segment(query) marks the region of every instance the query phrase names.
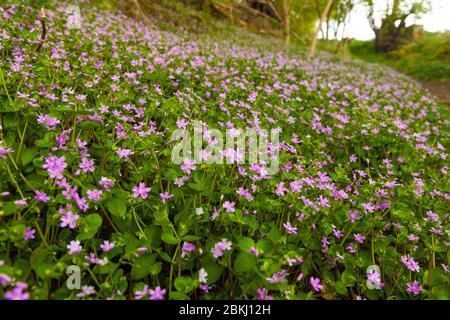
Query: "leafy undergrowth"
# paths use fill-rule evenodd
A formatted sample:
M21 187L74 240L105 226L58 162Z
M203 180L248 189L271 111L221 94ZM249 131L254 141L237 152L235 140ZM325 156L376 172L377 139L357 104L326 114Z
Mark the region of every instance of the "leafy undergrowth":
M449 120L439 110L439 106L409 79L378 66L336 62L323 58L309 61L279 52L244 47L222 40L198 40L146 27L129 19L82 4L83 25L79 31L66 29L63 3L57 2L47 10L47 36L41 49L37 50L42 31L38 12L25 6L11 6L2 12L0 39L0 121L0 297L7 299L423 299L449 299L449 184L447 151ZM173 133L178 127L191 129L195 120L201 120L205 136L212 129L277 129L281 144L269 146L269 155L279 151L280 170L270 177L264 163L224 165L186 162L180 166L172 163ZM66 284L68 266L81 268L81 288L72 290ZM234 157L233 149L214 156ZM214 143L206 138L203 147Z
M417 78L426 80L445 81L450 80L450 32L442 33L430 33L426 32L424 36L415 42L404 45L397 50L386 54L378 54L374 52L374 41L353 41L350 45L350 51L354 57L368 62L377 63L382 63L393 67L409 75Z

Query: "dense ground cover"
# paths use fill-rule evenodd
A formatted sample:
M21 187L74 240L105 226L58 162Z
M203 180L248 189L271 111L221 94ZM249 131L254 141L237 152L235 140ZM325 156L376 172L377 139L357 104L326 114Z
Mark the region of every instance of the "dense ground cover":
M0 296L6 299L222 299L412 299L429 298L450 299L448 264L450 259L448 148L449 116L408 78L374 65L335 62L322 58L310 61L278 52L240 46L220 39L199 41L195 36L178 35L147 27L127 18L80 4L84 21L81 30L67 30L64 5L59 1L46 11L47 35L41 49L37 50L42 33L39 12L24 6L10 6L1 12L0 53L0 120ZM171 133L178 128L191 128L194 120L202 120L205 132L214 128L278 129L280 137L279 152L281 168L274 176L265 175L265 165L173 164ZM66 285L66 267L73 265L80 267L82 289L70 290Z

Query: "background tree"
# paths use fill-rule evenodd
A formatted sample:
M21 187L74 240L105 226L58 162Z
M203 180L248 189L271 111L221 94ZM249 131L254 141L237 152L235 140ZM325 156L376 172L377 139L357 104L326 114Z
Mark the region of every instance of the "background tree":
M330 10L333 0L327 0L327 2L324 8L320 17L319 23L312 37L312 38L309 51L309 56L310 58L314 57L316 49L317 44L318 36L319 33L322 28L322 25L328 14Z
M430 10L429 1L427 0L414 1L402 0L387 0L385 8L381 13L381 21L378 21L375 10L375 0L365 0L366 3L369 9L368 18L370 25L375 34L375 51L379 53L392 51L396 49L401 45L403 36L406 30L406 19L411 16L417 16Z

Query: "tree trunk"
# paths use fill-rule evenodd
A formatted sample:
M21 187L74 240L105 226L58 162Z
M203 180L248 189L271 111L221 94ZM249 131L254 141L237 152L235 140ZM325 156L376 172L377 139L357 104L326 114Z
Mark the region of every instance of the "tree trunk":
M314 34L313 35L309 51L309 58L310 58L314 57L316 49L319 31L322 29L322 25L329 12L330 9L333 2L333 0L328 0L326 5L321 15L320 19L319 24L316 29Z
M291 31L290 26L290 7L289 0L284 0L282 1L283 11L283 25L284 41L286 45L289 44L290 40L290 35Z

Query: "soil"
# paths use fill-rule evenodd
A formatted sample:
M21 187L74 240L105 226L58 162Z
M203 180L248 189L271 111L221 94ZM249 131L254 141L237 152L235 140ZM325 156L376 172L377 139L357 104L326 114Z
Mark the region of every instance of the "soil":
M422 80L420 82L425 89L426 89L439 100L446 104L446 105L450 107L450 81L442 82L432 81L428 81Z

